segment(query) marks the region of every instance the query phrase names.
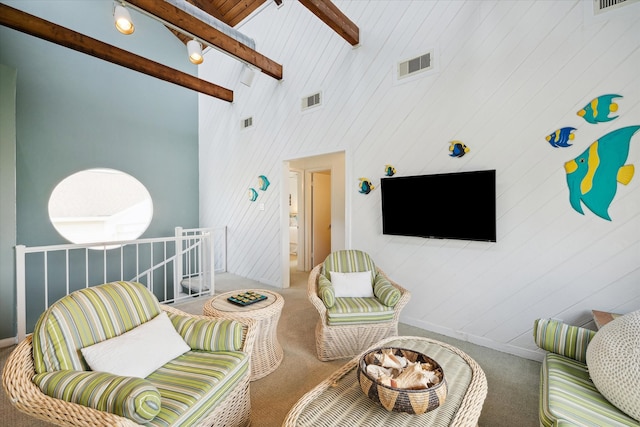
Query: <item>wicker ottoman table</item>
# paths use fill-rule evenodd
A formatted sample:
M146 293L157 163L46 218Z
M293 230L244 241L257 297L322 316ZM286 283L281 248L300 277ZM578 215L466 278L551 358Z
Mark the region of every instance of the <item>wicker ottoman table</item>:
M302 397L289 412L282 426L336 427L365 426L369 427L434 426L450 426L465 427L476 426L487 394L487 383L485 375L480 366L464 352L448 344L423 337L396 337L385 338L374 345L370 349L387 346L401 347L424 353L439 363L442 367L447 381L448 393L444 404L432 411L418 415L388 411L371 400L364 394L358 382L356 372L360 355L354 358L328 378Z
M227 292L213 297L204 304L203 311L204 316L217 316L221 315L233 318L251 318L258 322L256 338L251 357L251 381L259 379L274 371L280 364L283 358L283 350L277 338L277 327L284 303L283 297L275 292L259 289L247 289L247 290ZM227 298L248 291L252 291L268 298L247 306L242 306L229 302Z

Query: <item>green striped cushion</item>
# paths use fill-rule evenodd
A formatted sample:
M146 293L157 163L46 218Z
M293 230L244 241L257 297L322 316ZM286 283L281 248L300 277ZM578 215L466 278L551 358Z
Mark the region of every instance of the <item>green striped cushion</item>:
M392 285L390 281L385 278L382 274L377 274L373 286L374 290L374 294L379 301L383 304L389 307L393 307L397 304L401 297L401 293L399 289Z
M150 381L138 378L117 376L101 372L88 372L64 370L38 374L34 377L34 381L44 393L55 398L115 414L132 420L138 423L145 423L151 420L160 412L161 402L160 394L156 388Z
M211 353L198 351L190 351L168 363L146 378L157 388L161 396L161 409L157 416L147 425L160 426L179 425L183 426L192 425L209 413L211 408L224 398L245 375L249 375L249 358L245 353L228 351Z
M353 272L358 272L371 271L372 275L372 281L373 283L375 273L377 270L373 260L365 252L358 250L339 250L331 253L325 260L323 264L323 269L322 274L329 279L328 272L333 271L346 273Z
M386 322L392 320L394 315L393 308L383 305L375 298L337 298L333 307L327 309L328 320L328 324L332 325L347 324L376 323Z
M330 280L324 275L320 274L318 277L318 295L323 302L326 307L328 308L332 307L335 303L335 294L333 286Z
M209 351L222 351L226 350L237 351L242 349L243 341L243 325L235 320L209 319L198 319L191 317L169 313L169 317L176 329L191 349Z
M589 342L595 334L595 331L575 326L568 325L558 321L550 319L537 319L534 323L533 333L535 343L542 349L577 360L581 362L586 362L586 349Z
M36 372L41 373L56 370L85 370L89 369L81 354L80 349L122 334L151 319L160 313L161 309L156 297L141 284L132 282L115 282L76 291L57 301L42 314L35 326L33 336L33 353Z
M575 360L552 353L548 353L542 363L540 387L540 418L541 424L547 427L565 425L588 426L640 426L638 422L627 416L607 401L598 391L590 379L586 364Z

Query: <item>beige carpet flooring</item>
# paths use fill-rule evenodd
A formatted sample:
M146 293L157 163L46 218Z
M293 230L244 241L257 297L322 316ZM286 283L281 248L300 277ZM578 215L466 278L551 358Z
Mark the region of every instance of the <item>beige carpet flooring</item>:
M275 289L254 281L225 273L216 276L215 291L219 293L239 289L271 289L284 296L285 303L278 327L278 339L284 350L284 358L277 370L265 377L251 383L252 427L276 427L281 425L289 410L303 395L345 363L348 359L321 363L315 356L315 343L314 330L318 315L306 296L306 280L309 274L292 271L291 287L287 289ZM437 339L459 347L477 361L485 372L488 382L488 393L479 422L480 427L539 427L537 412L540 363L524 359L440 335L401 323L399 329L399 335L422 336ZM0 426L21 427L38 427L51 425L23 415L13 408L2 389L0 393ZM207 298L195 298L190 301L178 304L177 308L200 315ZM2 367L13 347L0 349L0 367ZM366 426L366 420L362 420L361 426Z

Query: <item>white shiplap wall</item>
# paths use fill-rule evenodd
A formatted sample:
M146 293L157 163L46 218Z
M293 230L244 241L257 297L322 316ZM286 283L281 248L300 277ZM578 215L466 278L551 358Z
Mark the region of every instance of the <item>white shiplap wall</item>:
M531 324L536 317L557 317L575 324L589 324L591 309L627 312L640 308L640 175L627 186L621 186L610 208L611 222L600 219L586 209L583 217L570 207L563 165L599 137L619 127L640 124L640 2L594 18L589 0L543 1L335 1L336 5L359 26L361 45L355 49L297 2L286 0L279 10L271 1L239 29L256 40L257 50L284 65L284 79L280 82L259 74L250 89L238 83L242 65L214 51L207 52L200 76L235 90L234 104L200 96L200 156L201 226L228 225L228 270L278 287L287 271L281 269L281 193L283 160L344 150L346 154L346 246L366 250L390 276L413 292L413 298L402 314L401 321L526 357L539 357L531 338ZM497 243L489 243L382 236L379 190L365 197L357 192L358 177L367 176L377 183L387 162L395 166L399 175L490 169L497 169ZM606 93L619 93L619 119L591 126L575 113L593 98ZM399 84L395 79L395 63L434 49L435 71ZM544 136L563 126L577 127L573 148L553 149ZM322 89L325 103L319 108L302 114L299 99ZM253 203L247 199L246 188L255 187L260 173L270 178L272 186ZM471 152L461 159L448 157L449 140L463 140ZM640 133L632 139L628 162L640 165ZM253 115L254 129L240 131L240 119Z

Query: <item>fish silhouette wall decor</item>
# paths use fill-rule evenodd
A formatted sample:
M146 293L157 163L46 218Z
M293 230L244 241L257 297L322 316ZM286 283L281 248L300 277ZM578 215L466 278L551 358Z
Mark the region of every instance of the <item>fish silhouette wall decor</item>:
M449 149L450 154L448 154L452 157L462 157L471 150L464 144L460 141L451 141Z
M270 183L266 176L262 175L261 174L258 178L259 185L258 186L260 190L265 191L266 191L270 184Z
M582 109L577 112L577 115L581 117L589 123L594 124L601 122L605 122L613 120L619 116L609 116L609 114L618 111L618 105L612 100L616 98L622 98L622 95L612 94L606 94L598 97L594 99Z
M374 186L368 178L359 178L359 193L367 195L368 194L375 188Z
M624 165L627 159L632 136L639 130L640 126L628 126L608 133L594 142L580 155L574 159L566 162L564 166L569 190L570 203L574 210L584 215L581 203L591 210L597 216L610 221L608 209L615 196L618 183L626 185L630 182L634 174L634 164Z
M385 164L385 176L390 177L396 174L397 171L396 170L392 165L387 164L386 166Z
M577 128L569 127L565 127L555 131L546 137L546 140L550 143L552 147L556 148L561 147L569 147L573 144L568 143L575 138L574 132Z
M248 191L248 195L251 202L255 202L258 196L258 192L253 188L249 188Z

